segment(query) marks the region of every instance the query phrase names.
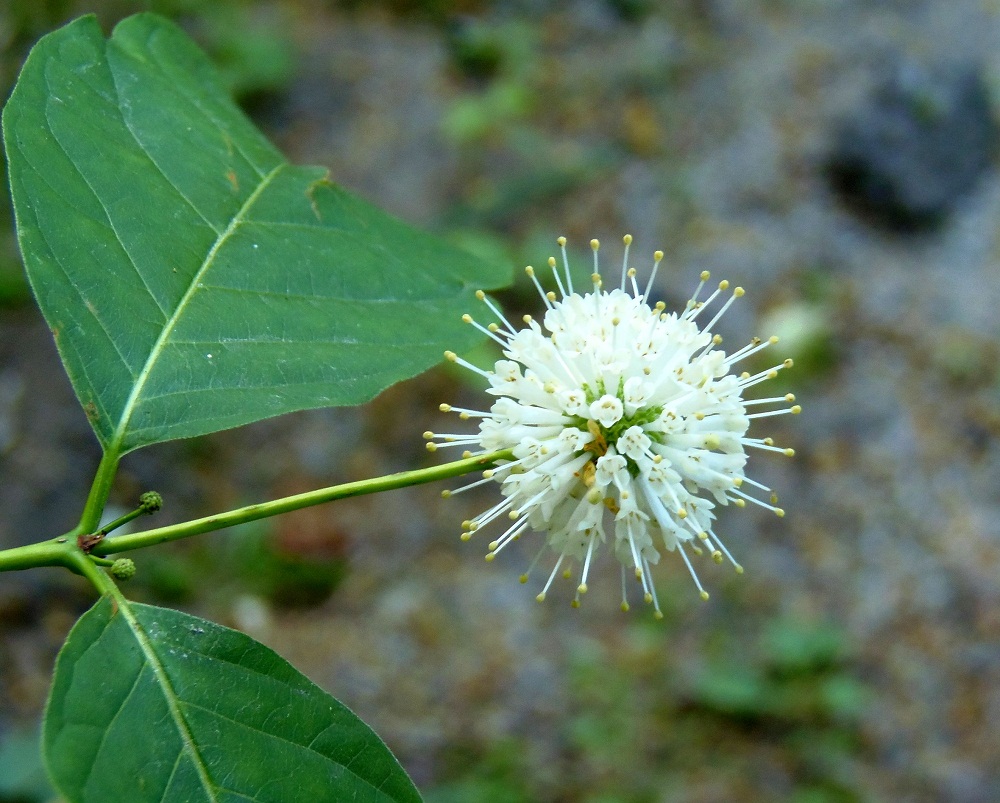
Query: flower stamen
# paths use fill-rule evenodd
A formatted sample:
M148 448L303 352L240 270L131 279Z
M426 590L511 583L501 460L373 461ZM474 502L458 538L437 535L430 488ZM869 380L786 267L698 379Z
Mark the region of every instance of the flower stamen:
M599 240L590 241L593 254L592 291L575 294L564 237L558 238L563 264L560 272L555 256L546 260L559 293L546 291L532 266L525 269L546 307L543 319L523 318L526 327L516 331L485 294L477 293L500 322L483 326L467 314L462 318L503 348L505 356L488 372L446 351L446 358L484 377L495 400L487 412L442 404L441 410L478 423L477 433L425 433L429 449L446 446L475 447L474 455L506 450L514 456L446 496L497 481L504 499L463 525L463 541L505 515L512 521L488 546L489 561L530 529L545 534L546 543L520 578L524 583L545 550L559 556L537 598L544 601L557 574L573 578L575 564L582 568L571 603L578 608L605 543L621 565L623 610L628 610L626 571L633 573L656 617L662 616L651 570L663 551L679 551L701 599L708 599L687 550L744 571L712 529L718 507L754 504L783 517L774 491L743 473L750 448L793 456L794 449L776 446L772 438L747 436L752 420L802 412L792 393L744 401L744 392L792 365L791 359L753 374L731 372L734 365L777 343L777 338L755 338L727 356L720 336L710 331L744 290L734 287L704 326L698 324L702 312L731 288L724 280L703 300L699 299L711 275L703 270L696 290L680 313L668 313L663 302L647 303L664 252L656 250L650 277L642 293L629 259L633 237L625 235L620 283L606 291L599 271ZM745 485L770 496L769 503L740 488Z

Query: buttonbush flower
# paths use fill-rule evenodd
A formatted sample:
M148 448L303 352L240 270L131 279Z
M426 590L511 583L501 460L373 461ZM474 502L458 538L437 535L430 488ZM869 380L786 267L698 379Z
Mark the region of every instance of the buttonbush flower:
M646 602L661 616L650 567L659 561L661 549L681 555L703 600L708 598L688 554L709 554L717 563L726 559L742 574L742 570L713 528L717 507L752 503L783 517L772 489L744 475L748 448L793 455L767 437L747 437L751 420L800 411L791 394L744 400L746 390L772 379L792 364L790 359L754 374L734 372L737 365L778 341L755 339L728 355L711 329L744 291L723 281L703 300L698 300L711 275L706 271L683 312L668 314L662 301L651 306L647 299L663 254L657 250L647 286L641 292L627 260L632 238L627 236L619 286L606 291L598 267L598 240L591 241L594 257L591 291L582 295L574 290L563 237L557 239L562 251L563 276L554 257L548 260L558 292L545 292L533 268L525 268L547 307L542 323L524 315L525 327L517 330L483 292L478 294L496 320L484 326L465 314L464 319L499 343L505 356L486 372L448 351L445 357L484 377L495 400L487 412L442 405L441 409L478 422L478 432L467 434L425 433L429 448L464 447L467 456L510 450L514 456L459 491L497 481L504 499L463 525L464 541L489 525L502 522L486 556L489 561L529 530L545 534L545 543L531 567L547 552L555 553L554 564L537 598L542 602L559 572L571 579L580 566L574 607L586 592L596 555L607 548L621 566L622 608L628 610L627 574L636 578Z

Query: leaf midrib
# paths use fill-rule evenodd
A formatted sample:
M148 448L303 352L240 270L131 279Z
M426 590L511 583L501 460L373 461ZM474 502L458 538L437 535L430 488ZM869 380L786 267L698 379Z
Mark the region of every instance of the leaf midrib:
M119 421L108 446L107 452L116 455L121 455L123 443L128 433L131 419L149 379L161 354L168 342L172 332L191 299L197 290L201 279L212 265L216 256L225 243L243 221L248 211L281 170L288 165L282 161L268 172L233 217L224 231L219 234L202 263L191 279L190 283L161 331L136 379L131 392L123 407Z
M182 742L182 751L188 755L195 768L202 786L211 803L219 803L213 783L178 703L177 696L151 641L138 620L127 599L119 593L114 593L113 602L124 617L149 666L164 696L168 709Z

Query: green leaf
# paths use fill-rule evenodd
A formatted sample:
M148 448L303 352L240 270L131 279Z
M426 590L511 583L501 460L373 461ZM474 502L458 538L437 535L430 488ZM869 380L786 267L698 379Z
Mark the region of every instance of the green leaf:
M479 339L459 318L473 303L474 289L504 285L509 275L389 216L330 182L322 169L290 165L230 100L203 53L174 24L149 13L123 20L106 41L93 17L84 17L43 38L31 52L2 118L20 246L28 275L77 394L105 451L117 455L154 442L203 434L296 410L363 403L391 384L439 362L443 349L466 349Z
M291 803L337 800L366 801L419 801L421 797L386 746L362 721L269 649L240 633L183 613L104 597L76 623L59 655L44 724L43 741L46 761L57 788L72 803L123 801L130 803L269 801Z

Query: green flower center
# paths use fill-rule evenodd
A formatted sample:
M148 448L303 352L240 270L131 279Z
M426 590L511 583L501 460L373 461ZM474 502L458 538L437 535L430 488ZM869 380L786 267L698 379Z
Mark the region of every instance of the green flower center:
M663 411L663 406L639 407L632 415L625 415L609 427L603 426L599 421L582 416L573 416L572 425L583 431L589 431L595 439L581 450L592 452L597 458L607 453L609 446L616 443L627 430L634 426L641 426L649 439L657 443L663 443L663 437L661 433L645 430L645 426L659 418ZM603 381L599 381L596 389L585 385L583 388L588 406L607 394ZM626 460L629 473L634 477L639 474L639 466L630 458L622 454ZM616 395L624 408L624 381L620 380Z

